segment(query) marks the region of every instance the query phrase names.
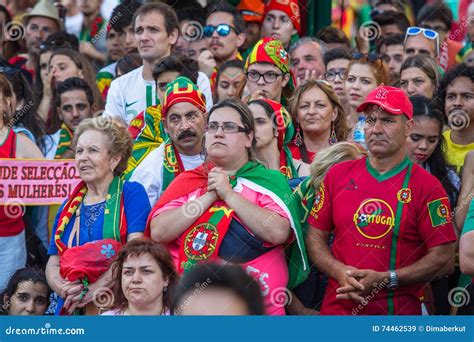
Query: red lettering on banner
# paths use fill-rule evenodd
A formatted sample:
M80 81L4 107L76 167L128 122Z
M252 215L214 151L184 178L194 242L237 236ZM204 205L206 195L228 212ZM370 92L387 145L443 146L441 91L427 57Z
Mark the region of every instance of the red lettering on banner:
M32 160L10 159L0 159L0 179L2 180L0 186L0 206L13 201L18 201L28 205L40 205L61 204L71 193L80 180L79 174L73 160Z

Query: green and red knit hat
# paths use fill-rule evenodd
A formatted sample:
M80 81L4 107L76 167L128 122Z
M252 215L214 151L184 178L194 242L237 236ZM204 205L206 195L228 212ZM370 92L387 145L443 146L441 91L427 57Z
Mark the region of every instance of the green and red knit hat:
M290 68L289 55L286 50L285 50L281 41L270 37L266 37L258 41L248 56L245 65L245 71L247 71L250 65L256 63L269 63L274 65L278 68L285 74L290 73Z
M169 83L166 88L166 91L162 107L163 118L165 118L168 110L172 106L177 103L184 102L190 103L194 105L203 112L206 112L206 102L205 97L195 84L189 79L183 76L181 76L176 78L173 82Z

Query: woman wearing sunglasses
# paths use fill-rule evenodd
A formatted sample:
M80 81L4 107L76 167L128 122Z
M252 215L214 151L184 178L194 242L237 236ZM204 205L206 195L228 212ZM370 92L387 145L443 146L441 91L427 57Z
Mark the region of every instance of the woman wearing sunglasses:
M388 85L388 73L387 68L384 64L380 56L376 54L371 54L353 53L351 61L349 65L345 81L345 91L351 112L347 113L347 123L350 130L353 130L358 121L359 115L356 109L365 99L368 94L378 86L383 83Z
M430 99L432 99L436 91L438 83L440 79L440 75L438 66L435 60L425 55L415 55L407 58L402 65L400 72L400 87L406 92L408 96L420 95Z
M184 172L170 184L153 209L149 219L149 226L152 238L158 242L167 244L179 274L186 273L202 261L212 261L221 260L242 265L245 270L259 282L263 291L267 314L285 315L284 305L273 299L276 291L298 283L293 276L295 271L308 269L307 260L304 252L300 250L290 264L290 271L286 263L283 244L296 240L303 249L303 244L299 222L295 211L297 207L286 179L279 171L266 169L263 165L255 161L255 126L252 114L246 105L239 101L227 98L215 105L209 113L206 129L205 142L207 161L196 169Z

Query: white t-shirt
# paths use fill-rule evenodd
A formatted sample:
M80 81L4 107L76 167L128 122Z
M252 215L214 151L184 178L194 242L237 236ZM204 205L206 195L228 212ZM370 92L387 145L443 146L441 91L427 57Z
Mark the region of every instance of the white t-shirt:
M44 149L43 154L45 155L45 159L54 159L59 142L61 129L56 132L56 133L49 135L45 135L43 139L43 143Z
M147 81L142 77L143 67L142 66L124 75L121 76L112 81L108 92L105 110L103 116L114 116L121 117L128 125L133 118L149 106L153 106L157 104L156 85L154 81ZM206 108L208 112L213 104L210 83L206 75L199 71L197 85L206 98Z
M134 171L130 180L141 183L144 187L147 193L152 208L161 195L163 175L164 144L162 144L150 153L137 167ZM201 154L190 156L179 154L185 170L190 170L195 168L204 162L204 158Z
M84 13L80 12L75 15L71 16L66 16L65 19L65 29L67 33L74 35L78 38L80 37L80 33L81 31L84 18Z

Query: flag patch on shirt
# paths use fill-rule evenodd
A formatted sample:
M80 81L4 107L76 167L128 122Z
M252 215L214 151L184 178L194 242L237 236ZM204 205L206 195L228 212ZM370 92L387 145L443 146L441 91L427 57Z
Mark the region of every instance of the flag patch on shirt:
M435 227L444 225L449 222L451 222L451 215L449 211L449 201L447 197L443 197L428 203L427 203L429 215L431 220L432 226Z

